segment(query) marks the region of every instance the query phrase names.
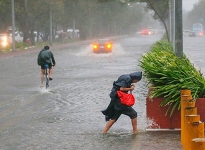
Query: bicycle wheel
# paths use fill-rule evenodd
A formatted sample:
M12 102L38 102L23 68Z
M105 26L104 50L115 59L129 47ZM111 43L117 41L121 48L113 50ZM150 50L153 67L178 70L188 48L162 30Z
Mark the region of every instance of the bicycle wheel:
M49 80L48 73L48 69L46 69L46 78L45 76L46 80L46 90L49 86Z
M49 81L48 70L49 66L47 65L45 65L45 84L46 90L49 86Z

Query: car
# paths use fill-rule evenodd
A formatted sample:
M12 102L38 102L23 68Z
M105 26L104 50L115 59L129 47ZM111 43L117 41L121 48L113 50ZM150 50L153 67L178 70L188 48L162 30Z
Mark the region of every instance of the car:
M15 41L18 42L23 42L23 33L18 31L15 31ZM12 43L12 31L9 35L11 43Z
M183 33L184 36L189 36L189 35L191 31L189 30L184 30Z
M192 31L189 32L189 37L196 37L196 33Z
M193 23L192 31L195 32L196 36L200 36L200 37L204 36L204 32L203 25L200 23L195 23L194 25Z
M141 31L141 34L144 35L151 35L155 34L155 32L149 29L145 29Z
M2 49L6 48L10 46L11 42L9 38L8 34L4 33L0 33L0 48Z
M112 40L106 39L99 39L95 41L92 45L92 49L94 53L108 53L112 52L113 44L111 41Z

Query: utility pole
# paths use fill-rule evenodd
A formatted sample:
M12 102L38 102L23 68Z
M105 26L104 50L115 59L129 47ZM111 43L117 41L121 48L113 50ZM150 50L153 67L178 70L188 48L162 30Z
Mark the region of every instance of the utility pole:
M14 0L11 0L12 8L12 51L15 51L15 18L14 5Z
M74 31L76 31L75 26L75 17L73 20L73 38L75 41L76 37L75 36L76 32Z
M73 13L73 33L72 31L73 35L72 35L74 40L75 40L76 37L75 36L76 34L75 29L76 31L75 27L76 25L75 24L76 10L76 4L73 0L74 15Z
M29 1L25 0L25 4L26 14L28 11L28 6L27 8L28 4L28 2Z
M50 0L50 33L49 37L50 45L54 44L53 43L53 33L52 35L53 30L52 21L53 23L52 12L52 1Z
M169 38L171 43L173 43L173 38L172 37L173 33L172 35L173 31L172 28L173 30L172 25L172 20L173 22L172 17L172 8L171 1L173 0L169 0Z
M175 52L175 0L171 0L171 21L172 19L171 23L172 33L172 37L171 42L172 40L173 49Z
M176 0L175 3L175 52L176 56L181 57L182 59L183 55L183 31L182 16L182 0Z

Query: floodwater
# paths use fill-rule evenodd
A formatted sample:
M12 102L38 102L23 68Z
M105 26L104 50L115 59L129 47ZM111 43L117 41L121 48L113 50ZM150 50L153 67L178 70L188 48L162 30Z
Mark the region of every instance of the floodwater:
M37 52L13 57L1 58L0 61L0 123L0 149L3 150L94 150L173 150L181 150L180 135L180 131L166 131L154 132L145 130L152 122L146 120L146 102L147 90L146 83L144 79L137 83L134 92L137 102L133 107L138 113L138 128L139 132L136 136L132 134L132 128L130 120L127 116L122 115L119 119L108 132L107 134L101 134L106 123L104 117L100 111L107 107L110 101L109 94L113 83L120 75L140 70L139 66L139 61L143 53L147 52L152 44L161 38L157 35L150 36L139 36L125 37L114 40L114 45L113 52L108 54L96 54L92 53L90 42L71 47L63 48L51 47L57 63L53 70L53 81L51 81L49 89L40 88L40 68L37 64Z

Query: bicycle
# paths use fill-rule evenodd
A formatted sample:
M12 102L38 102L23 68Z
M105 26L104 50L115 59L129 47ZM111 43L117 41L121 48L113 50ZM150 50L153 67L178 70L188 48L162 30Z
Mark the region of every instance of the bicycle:
M49 68L48 64L46 64L44 65L45 69L45 84L46 90L49 86Z

